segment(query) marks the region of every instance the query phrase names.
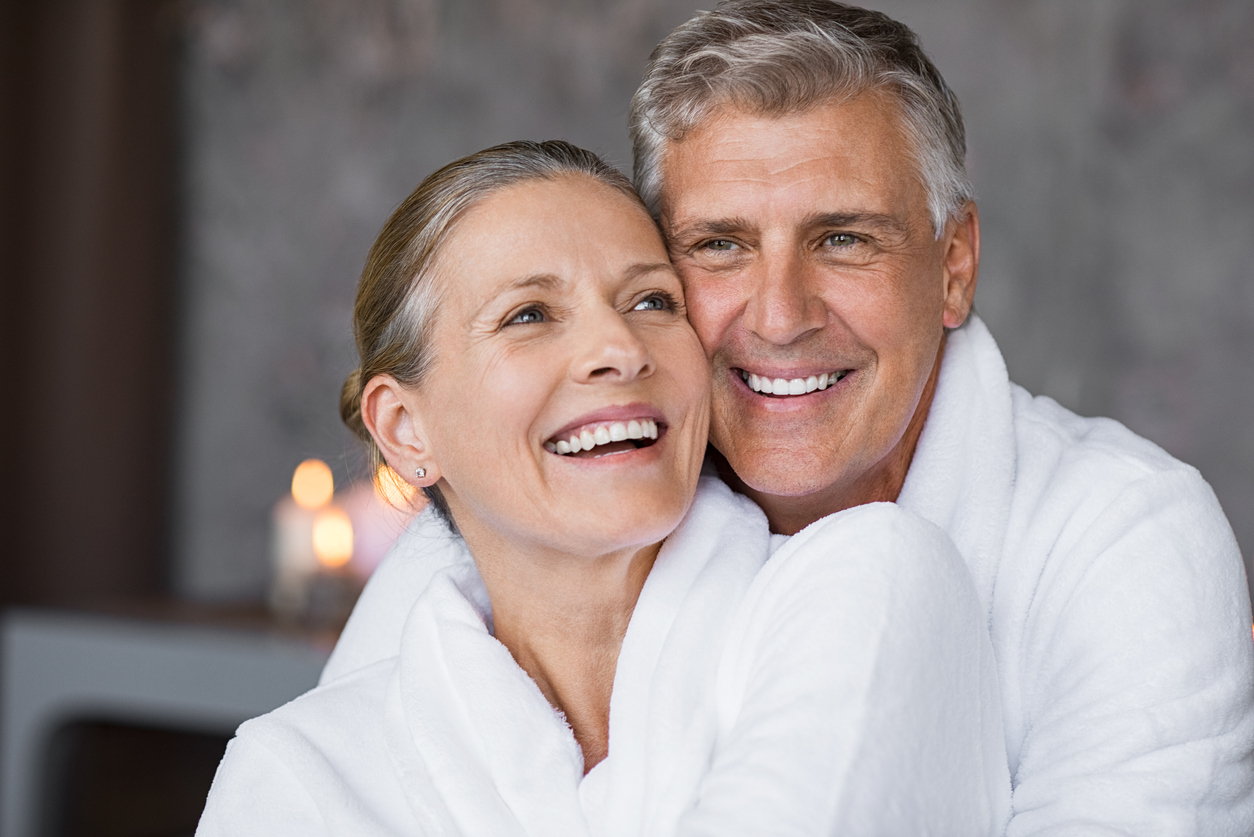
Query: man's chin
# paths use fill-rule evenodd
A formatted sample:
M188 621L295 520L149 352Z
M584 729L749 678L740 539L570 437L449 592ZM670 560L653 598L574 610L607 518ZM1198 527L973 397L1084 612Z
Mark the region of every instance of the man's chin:
M734 460L729 460L722 452L711 446L710 456L723 480L739 492L750 496L759 495L766 497L799 498L828 493L840 479L840 475L833 475L820 468L781 468L778 463L786 461L803 461L804 455L795 452L769 453L758 456L733 454Z

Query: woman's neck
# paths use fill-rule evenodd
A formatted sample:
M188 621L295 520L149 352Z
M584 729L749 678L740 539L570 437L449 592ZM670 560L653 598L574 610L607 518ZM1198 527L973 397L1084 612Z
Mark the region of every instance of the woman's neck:
M508 649L521 668L532 677L552 706L564 713L583 752L585 773L603 759L608 753L609 704L621 644L641 590L659 550L660 543L599 557L539 556L490 549L483 555L470 545L491 601L495 636Z

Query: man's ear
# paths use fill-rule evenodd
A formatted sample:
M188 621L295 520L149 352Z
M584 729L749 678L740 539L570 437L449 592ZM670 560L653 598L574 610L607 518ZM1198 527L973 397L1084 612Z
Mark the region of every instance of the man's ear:
M967 319L972 306L978 278L980 239L978 210L974 202L969 201L955 218L951 218L947 224L945 236L945 250L943 268L944 292L943 326L949 329L960 327Z
M408 482L419 487L427 487L439 481L439 469L424 431L415 395L404 388L390 375L378 375L371 379L363 389L361 404L362 420L389 466ZM421 477L417 476L418 469L424 469Z

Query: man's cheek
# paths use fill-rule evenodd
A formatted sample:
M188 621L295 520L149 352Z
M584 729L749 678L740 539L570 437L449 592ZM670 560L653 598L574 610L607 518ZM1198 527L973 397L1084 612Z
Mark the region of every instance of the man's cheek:
M731 314L731 306L725 295L708 292L704 288L694 287L688 294L688 318L708 357L712 356L720 343L722 334L730 324Z

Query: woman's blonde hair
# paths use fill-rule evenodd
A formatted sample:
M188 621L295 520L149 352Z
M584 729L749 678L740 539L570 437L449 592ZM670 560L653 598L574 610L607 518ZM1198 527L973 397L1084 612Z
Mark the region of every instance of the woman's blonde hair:
M644 207L628 179L594 154L564 141L517 141L491 147L448 164L427 177L391 215L369 251L357 289L352 325L360 364L346 379L341 392L340 411L343 421L368 447L372 472L378 474L383 457L361 418L361 399L365 385L377 375L389 375L404 387L418 387L434 357L428 339L439 298L439 286L429 278L439 251L459 220L476 204L497 191L523 182L581 175L592 178L630 197ZM445 521L456 532L448 507L437 487L423 489Z

